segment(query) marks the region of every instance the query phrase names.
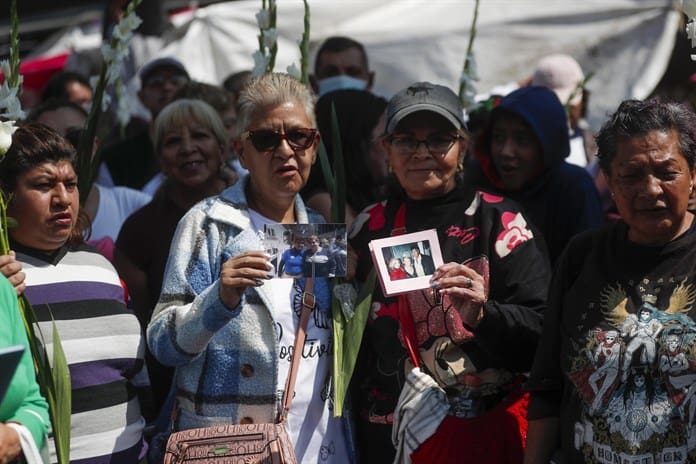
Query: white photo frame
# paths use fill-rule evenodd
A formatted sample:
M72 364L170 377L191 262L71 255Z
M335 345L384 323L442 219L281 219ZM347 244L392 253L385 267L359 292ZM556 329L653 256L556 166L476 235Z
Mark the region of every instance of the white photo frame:
M437 233L435 229L428 230L373 240L368 244L381 286L386 296L392 296L410 291L429 288L432 275L437 267L443 264L443 260ZM409 257L413 259L414 255L413 248L417 248L421 257L421 266L424 272L420 272L420 268L415 266L412 273L404 271L403 265L400 269L408 275L405 276L394 267L396 259L407 261L403 258Z

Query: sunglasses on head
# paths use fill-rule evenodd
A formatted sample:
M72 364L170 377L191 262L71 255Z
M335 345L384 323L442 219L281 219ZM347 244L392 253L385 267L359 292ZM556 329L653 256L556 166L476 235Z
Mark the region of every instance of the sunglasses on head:
M246 131L241 134L241 139L249 138L252 144L257 151L264 152L275 151L284 139L294 151L300 151L309 148L315 141L317 130L308 128L298 128L286 132L282 132L271 129L265 129Z

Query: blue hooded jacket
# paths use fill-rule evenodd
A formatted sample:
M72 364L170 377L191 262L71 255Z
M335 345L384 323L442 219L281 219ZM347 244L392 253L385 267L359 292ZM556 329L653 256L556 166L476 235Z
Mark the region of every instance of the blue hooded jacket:
M541 233L546 244L550 260L553 265L570 238L580 232L600 226L603 221L601 201L591 176L581 167L569 164L564 160L570 153L568 124L565 110L554 92L545 87L532 86L518 89L501 99L498 105L492 111L488 125L476 142L474 152L478 162L468 168L465 179L482 188L503 194L521 204L526 216ZM505 189L495 169L490 152L492 126L502 112L512 113L522 118L534 132L542 148L544 161L542 172L521 190L511 191Z

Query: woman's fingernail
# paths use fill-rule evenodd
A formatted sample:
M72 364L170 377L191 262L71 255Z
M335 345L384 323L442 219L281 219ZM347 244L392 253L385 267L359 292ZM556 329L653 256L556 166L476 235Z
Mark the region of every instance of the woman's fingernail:
M254 279L256 287L257 286L262 286L264 283L264 281L260 279Z

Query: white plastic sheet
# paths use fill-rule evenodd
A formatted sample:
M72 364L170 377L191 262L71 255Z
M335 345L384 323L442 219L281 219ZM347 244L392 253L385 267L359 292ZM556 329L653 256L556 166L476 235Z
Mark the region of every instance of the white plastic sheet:
M589 123L595 128L624 98L645 98L655 87L666 69L674 43L680 15L670 0L481 0L476 40L474 48L480 80L476 85L478 92L484 94L499 86L524 79L531 74L538 59L547 54L561 52L574 56L586 72L595 72L587 87L591 92ZM472 21L474 0L430 0L352 1L310 0L312 55L323 38L333 35L346 35L362 42L367 48L371 68L376 71L375 91L388 96L417 80L428 80L447 85L457 90ZM258 47L255 14L260 8L259 0L243 0L212 5L198 10L182 21L176 38L170 41L158 55L175 55L184 62L194 78L211 83L220 83L229 73L253 67L251 55ZM284 70L293 62L299 65L298 41L301 37L303 24L303 3L298 0L278 0L279 43L276 70Z

